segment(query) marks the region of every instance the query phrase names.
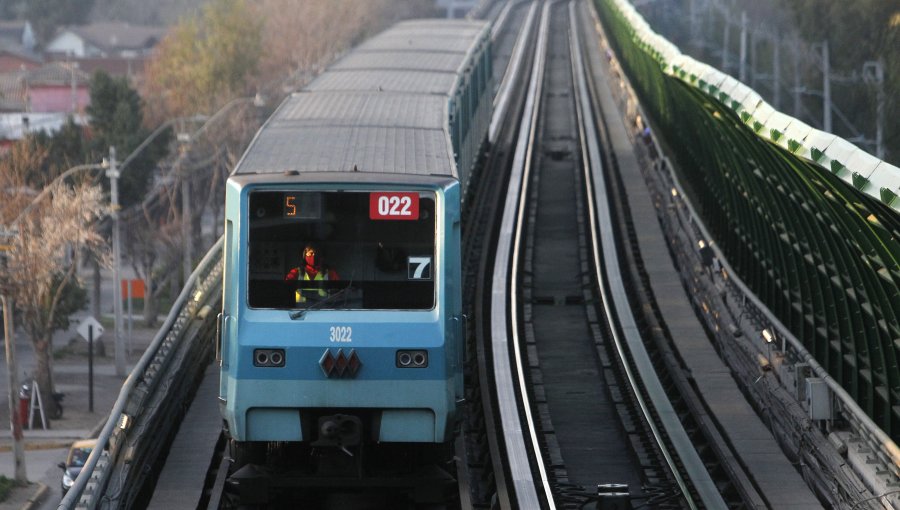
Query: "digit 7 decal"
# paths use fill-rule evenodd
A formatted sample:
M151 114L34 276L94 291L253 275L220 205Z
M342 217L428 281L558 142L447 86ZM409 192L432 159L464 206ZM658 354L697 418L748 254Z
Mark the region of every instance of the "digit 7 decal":
M369 215L371 220L415 220L419 219L419 198L418 193L412 192L371 192L370 199Z
M408 256L408 280L432 280L432 258L429 256Z

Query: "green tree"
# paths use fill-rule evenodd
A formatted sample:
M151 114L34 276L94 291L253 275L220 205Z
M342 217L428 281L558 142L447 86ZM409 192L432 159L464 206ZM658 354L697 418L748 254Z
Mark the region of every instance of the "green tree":
M99 160L108 153L109 147L116 147L118 156L121 162L150 135L143 122L143 106L139 95L123 77L112 77L101 70L92 77L90 91L90 104L87 109L93 134L91 146L95 159ZM159 160L166 155L171 135L169 131L159 136L137 155L122 174L120 182L120 202L125 208L140 201L146 194L148 183L153 169Z
M31 182L40 188L73 166L91 162L90 149L86 140L84 127L76 124L73 119L69 118L60 129L52 133L41 131L34 134L30 139L30 143L46 148L47 152L46 157L41 165L33 169Z
M159 46L156 57L149 63L146 74L146 97L152 98L155 114L158 119L210 112L233 97L249 93L248 86L257 68L262 53L261 36L261 22L245 0L210 0L198 16L185 19L175 26Z

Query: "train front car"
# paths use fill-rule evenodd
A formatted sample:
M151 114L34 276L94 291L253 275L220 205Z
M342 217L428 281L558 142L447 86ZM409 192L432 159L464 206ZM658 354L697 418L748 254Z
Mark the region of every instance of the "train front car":
M287 98L261 129L227 182L223 306L220 328L220 405L235 459L234 467L293 459L303 473L346 478L403 467L411 468L449 459L463 397L463 340L460 241L461 197L485 139L491 108L490 29L485 22L422 20L401 22L347 54L300 91ZM440 474L434 483L447 482Z
M452 437L457 403L462 397L461 309L459 263L459 183L454 179L422 176L391 185L396 176L364 175L347 183L344 175L313 174L292 176L240 176L229 179L226 232L228 281L224 304L221 396L230 436L238 442L299 442L351 451L367 443L444 443Z

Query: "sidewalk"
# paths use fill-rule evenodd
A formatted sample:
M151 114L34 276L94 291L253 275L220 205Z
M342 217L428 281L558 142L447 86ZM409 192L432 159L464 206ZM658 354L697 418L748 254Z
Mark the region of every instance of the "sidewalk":
M34 429L23 429L27 449L40 449L54 447L58 445L67 446L74 440L88 437L104 423L125 379L156 333L154 329L134 329L132 357L127 358L126 375L122 377L116 376L113 347L108 344L106 357L94 356L94 371L93 384L94 400L93 413L89 409L89 384L87 343L79 339L71 344L54 350L53 371L56 390L65 394L62 404L64 411L60 420L50 420L50 428L46 430L40 428L40 420L35 410ZM9 431L0 434L0 453L10 451L12 442ZM0 409L0 423L9 424L9 405L2 405ZM26 366L19 362L20 373L33 373L34 365ZM17 342L17 351L32 348L28 343ZM3 395L0 399L5 401L7 395L6 384L2 384ZM6 366L1 371L6 383ZM0 460L0 474L3 474L2 464ZM20 374L20 384L25 383Z
M50 429L44 430L40 428L23 430L25 441L25 464L30 486L14 488L6 501L0 504L0 509L41 508L28 503L39 491L56 505L56 499L60 494L59 486L62 472L56 464L65 460L69 446L76 440L96 436L107 420L110 410L118 397L123 383L136 362L157 333L155 329L134 327L132 341L132 354L127 359L126 376L117 376L115 372L115 358L110 333L106 343L106 357L94 356L94 412L89 412L89 386L87 345L83 340L72 337L72 341L60 347L55 344L53 365L54 379L57 391L64 393L62 418L50 421ZM0 423L5 425L0 433L0 474L12 479L15 473L11 434L8 429L9 415L7 400L6 359L0 369L3 383L0 411ZM32 349L30 343L21 335L17 335L17 357L19 361L20 374L33 372L33 355L30 364L20 363L25 357L18 354ZM35 425L40 422L36 416Z

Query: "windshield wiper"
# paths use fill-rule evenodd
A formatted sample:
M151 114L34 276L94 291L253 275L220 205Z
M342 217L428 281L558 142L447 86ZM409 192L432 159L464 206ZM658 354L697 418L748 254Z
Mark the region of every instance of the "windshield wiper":
M348 285L337 292L314 304L306 308L298 310L290 311L289 317L293 320L302 320L308 311L317 309L325 305L334 301L339 297L347 293L351 289L353 281L351 280Z

